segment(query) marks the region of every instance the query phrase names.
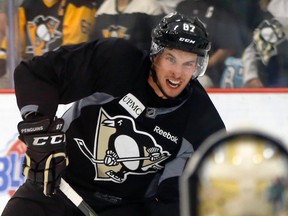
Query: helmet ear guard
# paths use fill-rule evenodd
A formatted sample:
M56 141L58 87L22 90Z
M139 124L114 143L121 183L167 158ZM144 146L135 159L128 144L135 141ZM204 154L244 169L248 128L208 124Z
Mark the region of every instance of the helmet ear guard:
M150 51L150 55L155 55L159 53L163 48L168 48L177 49L197 54L199 59L196 72L192 78L194 79L204 74L207 67L209 58L208 53L211 47L211 43L208 38L208 34L204 25L201 20L196 17L189 17L179 13L180 12L174 12L169 14L162 18L158 25L152 30L152 43Z
M208 65L209 60L209 56L208 54L205 56L199 56L198 54L197 63L197 67L195 72L192 77L192 79L196 79L197 77L202 76L204 75Z

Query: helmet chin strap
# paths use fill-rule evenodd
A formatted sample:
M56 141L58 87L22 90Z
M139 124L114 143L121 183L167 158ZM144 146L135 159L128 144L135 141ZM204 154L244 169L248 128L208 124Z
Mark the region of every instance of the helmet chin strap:
M151 69L151 75L154 82L165 97L167 97L167 99L174 100L178 99L179 97L180 96L174 97L172 97L166 94L159 82L156 72L154 68L154 65L153 62L150 71ZM186 91L187 89L188 96L190 96L192 92L192 88L190 82L185 88Z

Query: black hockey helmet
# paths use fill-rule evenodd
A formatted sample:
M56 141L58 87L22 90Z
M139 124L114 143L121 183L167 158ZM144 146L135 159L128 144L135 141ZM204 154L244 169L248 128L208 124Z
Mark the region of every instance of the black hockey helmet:
M236 216L252 215L265 216L287 214L288 210L288 157L287 144L276 138L266 132L252 129L240 129L228 132L222 131L216 133L209 137L196 151L188 162L183 174L180 178L180 192L181 216L204 216L208 215L223 216L223 215Z
M164 16L157 26L152 30L152 43L150 53L150 57L157 54L166 47L168 48L172 48L194 53L198 55L198 60L196 74L192 77L193 79L204 74L207 66L209 58L208 53L211 47L211 43L208 38L208 34L204 25L200 19L196 17L189 17L182 14L178 12L173 12L165 16Z
M165 16L153 30L152 33L152 42L162 47L167 47L174 48L198 54L200 56L206 56L211 47L211 43L208 38L208 34L204 25L199 18L195 17L189 17L182 14L178 12L174 12ZM157 53L153 52L158 50L152 50L152 53Z

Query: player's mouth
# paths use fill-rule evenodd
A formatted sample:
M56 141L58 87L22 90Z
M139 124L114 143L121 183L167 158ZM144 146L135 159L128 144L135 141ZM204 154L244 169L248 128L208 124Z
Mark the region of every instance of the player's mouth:
M179 81L168 79L166 81L168 85L172 88L178 88L180 86L181 82L178 80Z

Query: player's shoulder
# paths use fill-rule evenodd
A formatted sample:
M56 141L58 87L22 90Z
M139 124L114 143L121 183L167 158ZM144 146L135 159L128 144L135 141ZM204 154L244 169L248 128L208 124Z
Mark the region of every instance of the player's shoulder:
M205 112L208 110L210 110L214 106L212 101L207 91L206 90L199 81L197 79L190 82L190 84L192 88L192 94L190 98L190 101L192 101L192 104L190 104L195 110L199 110L200 113ZM197 108L196 109L195 104L197 104Z
M107 38L108 41L111 41L111 43L118 44L120 46L125 46L130 47L136 49L137 49L134 43L133 43L129 40L121 38Z
M120 38L102 38L104 39L99 39L93 42L95 46L101 46L107 48L111 48L115 51L122 51L123 53L127 53L130 51L132 51L138 53L138 52L141 53L143 52L132 43L128 40L127 40Z

